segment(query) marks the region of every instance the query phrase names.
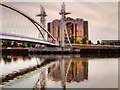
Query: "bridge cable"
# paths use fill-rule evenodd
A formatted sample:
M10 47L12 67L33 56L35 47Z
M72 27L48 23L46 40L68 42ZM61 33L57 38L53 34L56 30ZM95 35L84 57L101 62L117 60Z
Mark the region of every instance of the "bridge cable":
M50 35L53 40L57 43L59 42L57 41L56 40L53 36L52 36L50 32L49 32L42 26L36 21L34 19L30 18L31 17L27 15L14 8L9 6L2 3L0 3L0 5L1 5L12 10L17 12L18 13L22 15L32 22L33 23L34 22L35 23L43 29L46 33ZM35 25L35 24L34 23L34 25Z
M65 27L65 32L67 36L68 41L70 46L72 47L71 42L68 36L68 31L66 29L66 24Z

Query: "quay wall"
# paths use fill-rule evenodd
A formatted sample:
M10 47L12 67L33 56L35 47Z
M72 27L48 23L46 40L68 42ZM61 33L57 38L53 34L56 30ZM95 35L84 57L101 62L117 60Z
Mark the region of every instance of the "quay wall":
M43 47L39 48L41 47L37 48L29 48L17 49L19 48L15 49L0 49L0 52L5 55L6 54L22 55L35 54L59 54L57 55L66 54L119 54L120 52L120 47L106 47L92 46L76 46L71 47L63 47L65 48L57 47Z
M1 56L2 55L10 55L8 54L13 55L28 55L29 53L28 49L0 49Z
M120 48L67 48L53 47L45 47L47 48L42 48L31 50L29 50L29 53L34 54L60 54L58 55L65 54L119 54L120 52Z

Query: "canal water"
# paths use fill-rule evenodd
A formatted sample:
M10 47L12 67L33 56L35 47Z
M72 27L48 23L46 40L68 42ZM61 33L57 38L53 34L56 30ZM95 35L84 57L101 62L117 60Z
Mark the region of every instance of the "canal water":
M94 56L88 57L77 55L36 55L20 56L16 56L4 55L0 57L0 77L5 77L5 76L16 72L20 72L21 70L25 70L26 68L30 68L36 66L40 66L33 70L15 78L6 82L2 82L0 83L0 87L5 88L49 88L118 88L118 57L106 57L102 56L96 57Z

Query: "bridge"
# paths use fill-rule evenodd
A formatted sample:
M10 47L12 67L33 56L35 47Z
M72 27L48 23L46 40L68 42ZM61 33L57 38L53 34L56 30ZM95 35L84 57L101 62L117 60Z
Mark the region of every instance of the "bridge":
M49 46L53 46L54 48L50 47L42 48L38 48L33 51L32 50L29 49L29 51L32 51L32 52L37 51L41 53L41 51L47 53L45 52L54 53L59 52L57 53L64 52L69 53L71 54L75 52L79 53L83 52L81 53L106 53L111 52L109 53L114 53L118 54L119 51L120 53L120 46L102 45L83 45L71 44L70 40L69 39L65 24L65 15L70 14L70 13L65 11L65 4L63 3L61 7L61 12L59 14L61 15L60 34L60 42L56 41L56 40L52 35L52 34L48 32L45 28L45 18L47 15L44 8L41 5L41 13L35 16L39 16L40 18L40 23L39 23L31 17L30 16L26 14L22 11L14 7L4 3L0 3L0 4L2 7L2 15L2 33L0 30L0 39L5 40L12 40L16 41L29 42L37 44L45 45ZM65 44L65 36L66 34L69 44ZM52 39L52 41L48 41L46 37L49 35ZM54 46L57 46L56 49Z
M0 3L0 4L2 7L2 19L4 19L0 21L2 21L2 31L0 33L0 39L5 40L13 40L17 41L30 42L43 45L54 46L59 46L59 44L51 34L46 30L44 26L39 23L31 17L30 16L26 14L22 11L14 7L4 3ZM52 39L52 41L48 41L45 37L45 34L49 35ZM29 29L32 28L31 30ZM23 25L24 24L26 25Z
M5 40L12 40L16 41L29 42L39 44L53 46L59 46L59 44L54 42L46 41L48 40L43 40L36 38L29 37L20 35L9 34L5 34L4 33L0 34L0 39Z

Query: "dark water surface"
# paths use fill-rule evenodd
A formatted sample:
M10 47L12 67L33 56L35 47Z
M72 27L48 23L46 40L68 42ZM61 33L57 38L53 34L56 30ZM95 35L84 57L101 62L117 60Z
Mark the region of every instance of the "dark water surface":
M37 68L33 71L14 79L7 82L2 83L0 86L4 88L118 88L118 57L82 57L79 55L69 55L65 56L47 55L40 55L34 56L36 55L22 56L4 56L4 55L0 57L0 77L2 77L9 74L10 73L16 72L22 70L20 69L25 69L30 67L39 65L42 67Z

